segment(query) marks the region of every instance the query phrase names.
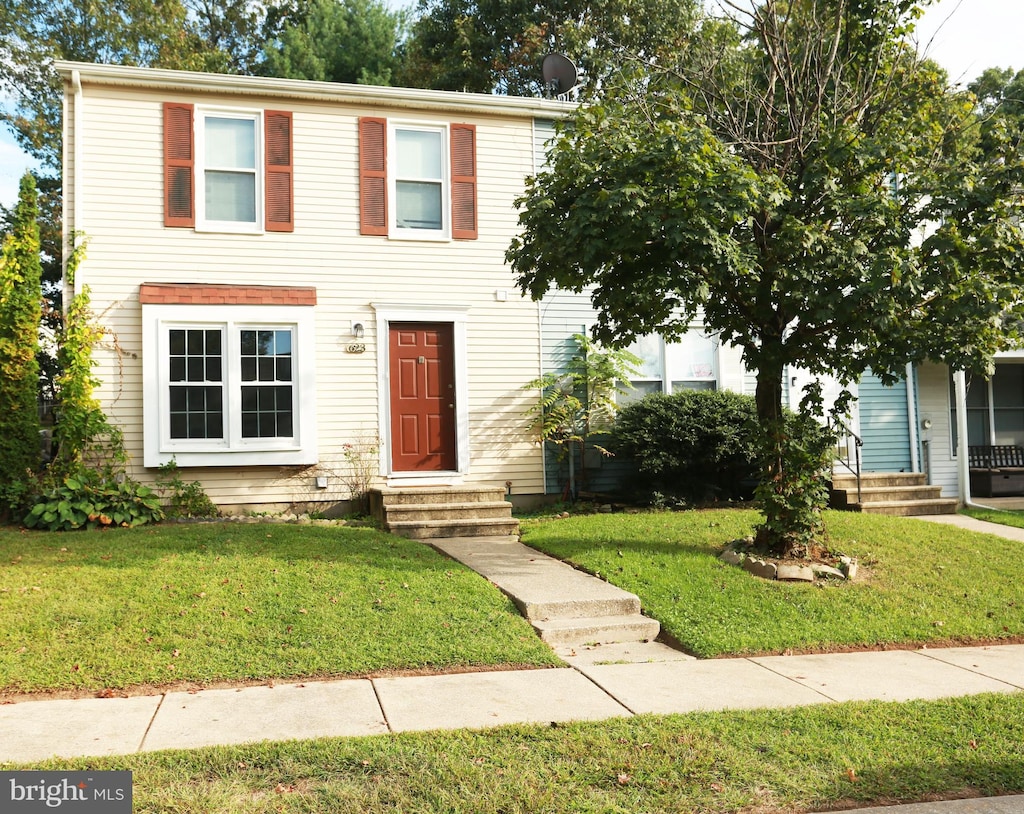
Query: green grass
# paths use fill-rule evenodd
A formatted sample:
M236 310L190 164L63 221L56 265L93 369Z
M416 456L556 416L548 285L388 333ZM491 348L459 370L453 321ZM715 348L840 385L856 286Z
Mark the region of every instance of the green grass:
M33 764L35 769L132 770L135 814L183 812L254 814L270 811L332 814L406 812L668 812L674 813L795 812L944 797L1003 794L1024 791L1024 693L902 704L856 703L771 711L751 711L637 718L545 727L518 726L480 732L425 733L256 745Z
M1024 511L1014 510L979 509L970 508L968 509L962 509L961 513L976 519L995 523L1020 528L1024 528Z
M558 662L506 598L481 577L423 545L366 528L225 524L174 524L104 532L50 533L0 529L0 692L118 688L142 684L348 675L417 668L454 668L472 665L549 665Z
M645 612L653 617L688 650L703 657L798 650L814 651L850 647L999 639L1024 636L1024 598L1020 590L1020 543L919 520L833 512L825 514L832 547L860 559L870 578L852 583L789 583L761 580L716 559L725 542L750 534L759 516L750 510L711 510L703 511L582 516L524 523L524 542L573 563L639 596Z

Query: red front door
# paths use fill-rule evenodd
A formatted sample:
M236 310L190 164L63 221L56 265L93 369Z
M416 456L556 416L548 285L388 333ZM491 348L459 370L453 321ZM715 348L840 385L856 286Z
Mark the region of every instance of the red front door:
M457 469L456 446L456 426L453 325L449 323L390 323L390 391L392 472L453 471Z

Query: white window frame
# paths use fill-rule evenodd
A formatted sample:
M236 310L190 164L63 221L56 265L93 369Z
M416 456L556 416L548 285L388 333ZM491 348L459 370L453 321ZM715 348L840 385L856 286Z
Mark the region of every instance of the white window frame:
M389 238L404 240L437 241L451 241L451 197L450 136L448 124L438 123L388 120L387 153L388 202ZM399 177L398 168L398 150L396 133L401 130L439 133L441 137L441 217L442 227L437 230L411 228L400 226L397 220L398 184L402 181L428 180L432 182L437 179L422 179Z
M253 234L262 234L264 230L264 197L263 110L196 106L194 124L195 154L195 230L202 231ZM206 167L206 121L208 117L254 121L254 168L255 220L250 222L211 220L206 218L206 173L208 169L216 171L217 167ZM241 172L236 168L231 168L231 172Z
M143 360L144 466L157 467L174 459L179 466L294 465L317 463L314 309L310 306L180 305L142 305L143 330ZM223 330L224 434L223 439L174 439L170 438L169 399L169 332L173 329L219 329ZM293 436L289 438L243 438L241 434L241 397L240 332L244 329L288 329L292 331Z

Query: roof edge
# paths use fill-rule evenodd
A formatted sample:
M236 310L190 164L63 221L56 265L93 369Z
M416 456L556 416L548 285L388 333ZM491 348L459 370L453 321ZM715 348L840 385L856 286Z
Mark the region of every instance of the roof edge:
M566 117L577 107L577 103L533 98L433 90L220 74L77 62L58 60L53 65L65 81L77 72L83 84L212 93L270 96L293 99L428 110L554 119Z

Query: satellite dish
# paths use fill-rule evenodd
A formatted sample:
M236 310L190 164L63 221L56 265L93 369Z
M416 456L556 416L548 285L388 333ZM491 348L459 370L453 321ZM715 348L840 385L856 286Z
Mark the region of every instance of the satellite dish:
M559 53L552 53L545 56L542 63L542 71L545 87L549 95L561 95L569 93L578 83L578 72L573 62L565 56Z

